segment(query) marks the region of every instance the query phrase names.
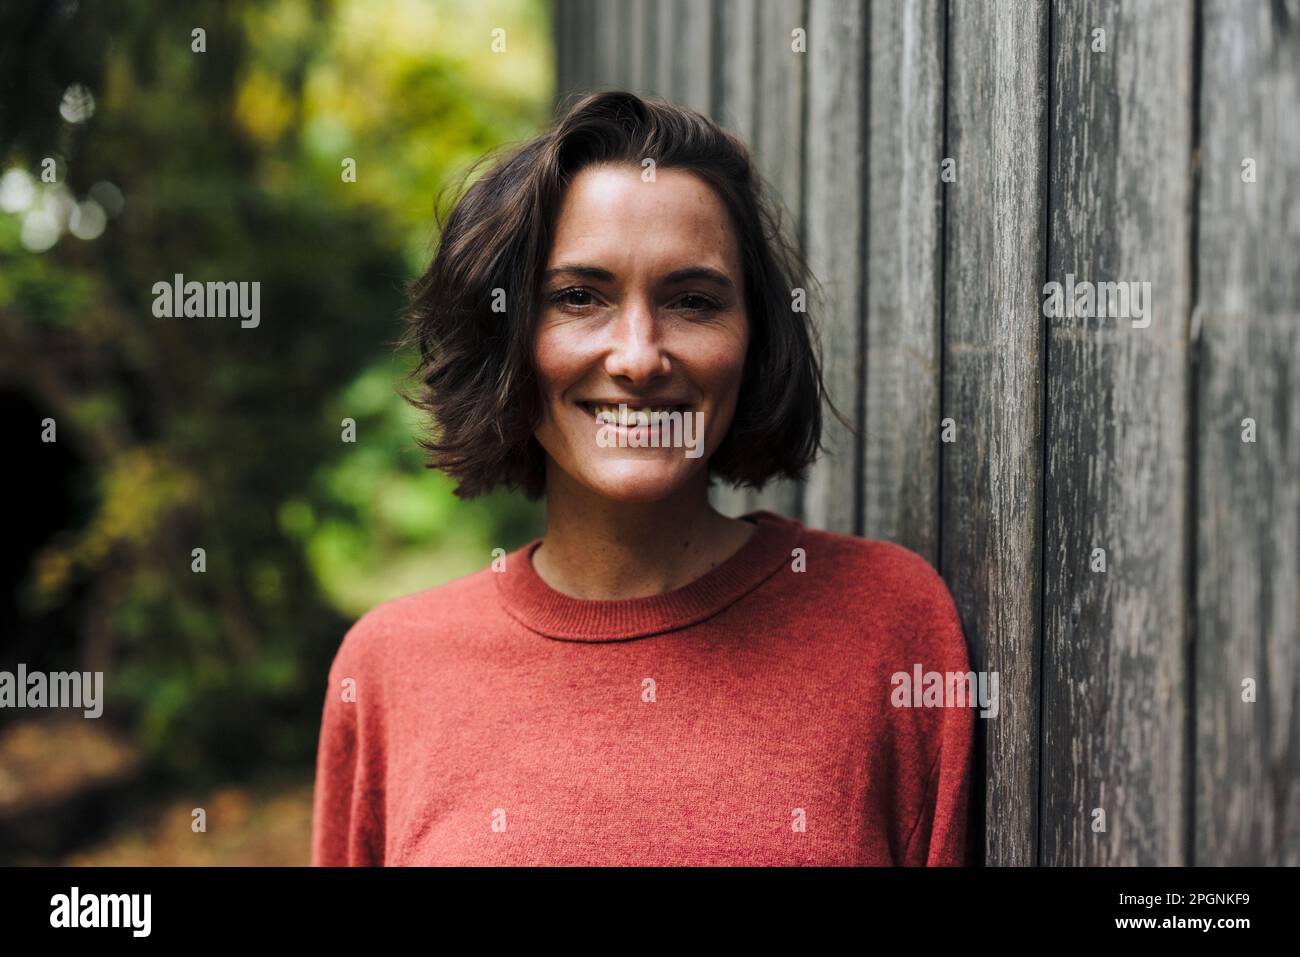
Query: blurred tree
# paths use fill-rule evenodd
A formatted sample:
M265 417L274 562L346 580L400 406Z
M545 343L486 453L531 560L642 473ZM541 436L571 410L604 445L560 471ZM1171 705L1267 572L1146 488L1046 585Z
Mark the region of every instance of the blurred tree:
M175 771L221 777L265 762L306 761L314 752L325 670L351 617L378 601L483 567L493 546L513 547L539 530L537 509L512 495L459 504L442 476L424 471L412 438L416 423L393 389L406 359L392 356L405 281L429 253L434 195L478 154L534 131L548 115L550 69L545 7L536 0L482 4L297 0L164 4L111 2L8 3L0 15L0 389L20 392L57 421L59 442L72 445L87 503L85 520L57 531L32 555L19 586L24 621L39 631L76 606L78 666L106 672L111 701L128 709L142 745ZM187 279L261 282L261 323L245 330L236 320L154 318L152 286L179 273ZM50 458L35 418L11 423L23 463ZM489 31L502 23L513 33L509 55L489 53ZM344 416L358 422L355 445L339 438ZM191 549L206 549L207 572L191 572ZM205 52L192 50L192 31L202 28ZM341 175L346 159L355 162L355 183Z

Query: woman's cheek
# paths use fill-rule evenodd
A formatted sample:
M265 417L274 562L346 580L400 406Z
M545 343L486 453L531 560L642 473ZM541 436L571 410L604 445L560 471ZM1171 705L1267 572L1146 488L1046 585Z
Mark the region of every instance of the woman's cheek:
M744 333L725 329L721 330L709 350L696 353L700 359L699 367L708 384L707 388L712 397L713 414L718 421L704 424L712 443L720 442L734 417L743 374L747 343L747 338Z
M566 374L572 361L565 362L569 353L564 344L564 338L558 329L543 329L536 338L533 353L534 363L543 397L548 408L554 403L559 401L564 389Z

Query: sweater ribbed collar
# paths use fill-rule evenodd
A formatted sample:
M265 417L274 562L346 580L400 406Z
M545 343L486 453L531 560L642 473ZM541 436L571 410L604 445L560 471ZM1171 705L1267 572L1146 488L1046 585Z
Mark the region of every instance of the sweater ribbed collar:
M504 570L494 575L505 612L525 627L546 637L576 641L601 642L628 640L685 628L714 616L756 588L789 561L805 527L799 522L761 509L739 517L756 525L756 529L737 552L702 576L685 585L658 595L623 600L594 600L571 597L552 588L536 573L531 558L543 539L536 539L507 556Z

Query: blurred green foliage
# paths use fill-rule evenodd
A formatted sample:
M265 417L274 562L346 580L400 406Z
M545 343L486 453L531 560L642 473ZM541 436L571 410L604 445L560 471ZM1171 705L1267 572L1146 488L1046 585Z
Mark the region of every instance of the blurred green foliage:
M98 3L6 3L0 24L0 390L24 393L76 451L76 472L49 478L85 491L86 520L49 531L16 584L24 623L55 649L68 643L79 667L105 669L112 718L127 715L139 744L165 768L200 780L247 772L261 763L307 762L314 753L326 669L350 620L378 602L485 567L493 547L515 547L542 530L537 507L510 493L460 503L443 476L425 469L413 435L422 424L395 391L411 357L394 354L404 283L426 264L434 237L434 198L482 153L533 134L548 119L551 90L549 10L540 0L284 0L171 4L110 0ZM177 273L189 280L261 281L261 324L244 330L235 319L154 319L151 287ZM22 425L24 455L40 463L39 422ZM75 611L76 635L55 633L53 613ZM191 549L206 549L207 573L191 572ZM506 29L506 53L491 52L492 29ZM356 420L356 444L340 440L345 416ZM45 158L53 158L57 183L40 180ZM196 27L205 30L206 52L191 50ZM346 158L356 161L355 183L340 176Z

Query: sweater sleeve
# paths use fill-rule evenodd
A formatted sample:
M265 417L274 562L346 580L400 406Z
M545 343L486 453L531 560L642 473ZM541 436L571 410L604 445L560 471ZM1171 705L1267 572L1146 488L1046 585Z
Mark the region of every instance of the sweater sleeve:
M933 760L920 814L909 838L904 858L908 866L964 866L972 864L968 835L969 804L974 746L974 720L979 707L969 703L965 706L944 707L938 735L938 750ZM957 611L946 586L939 584L942 594L939 603L942 609L936 620L945 654L944 671L965 673L970 670L969 655Z
M365 705L366 692L353 646L346 637L330 669L324 705L317 757L313 810L311 860L312 866L362 866L383 864L382 788L375 788L374 758L366 749L365 725L358 711Z

